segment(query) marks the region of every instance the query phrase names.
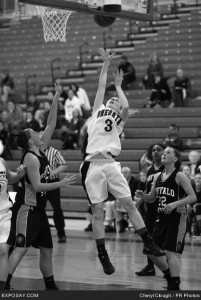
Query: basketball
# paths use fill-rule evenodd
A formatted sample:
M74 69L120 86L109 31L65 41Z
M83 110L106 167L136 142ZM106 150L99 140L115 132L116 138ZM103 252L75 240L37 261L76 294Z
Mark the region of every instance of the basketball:
M115 17L106 16L98 15L94 15L94 20L99 26L103 27L107 27L112 25L115 21L116 20Z
M104 0L103 9L104 12L113 12L111 13L120 12L121 10L121 2L123 1L119 0Z

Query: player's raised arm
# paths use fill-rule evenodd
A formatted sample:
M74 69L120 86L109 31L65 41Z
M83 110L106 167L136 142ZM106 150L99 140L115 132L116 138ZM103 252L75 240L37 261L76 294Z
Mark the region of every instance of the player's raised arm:
M122 82L123 78L123 71L121 70L117 70L116 74L113 74L115 82L115 86L118 96L119 97L122 108L121 113L121 117L124 123L127 119L129 115L129 104L127 98L124 93L121 87Z
M98 110L103 103L105 92L107 77L108 68L112 59L115 54L116 53L109 54L109 50L108 49L104 50L103 48L99 48L99 50L98 51L103 60L103 64L99 79L99 83L98 88L95 99L93 109L93 113Z
M57 115L58 101L60 97L61 90L61 86L60 85L55 83L55 92L56 92L54 97L53 100L50 111L47 121L47 124L43 134L42 135L41 140L43 141L44 145L43 147L45 148L48 146L55 128L56 126Z

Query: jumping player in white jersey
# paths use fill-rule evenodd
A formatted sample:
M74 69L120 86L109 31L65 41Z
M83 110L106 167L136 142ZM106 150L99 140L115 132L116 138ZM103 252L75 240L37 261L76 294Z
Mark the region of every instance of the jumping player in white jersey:
M106 106L103 103L106 85L107 75L108 68L113 57L114 53L110 55L108 50L99 49L99 53L104 61L99 80L99 84L93 108L93 112L88 125L87 135L83 145L82 152L85 160L80 169L83 186L86 192L93 211L93 218L92 225L98 252L98 256L103 267L104 272L108 275L112 274L115 270L109 259L105 246L105 234L103 220L103 202L107 199L109 191L117 200L118 198L128 213L130 221L144 242L144 248L143 253L161 256L166 253L155 245L148 233L143 220L140 214L136 208L132 200L129 186L121 171L120 163L116 162L114 158L120 154L121 148L120 135L129 113L129 105L121 86L123 78L123 72L121 71L114 74L115 85L118 97L113 97L107 101Z
M12 213L11 209L13 204L9 197L9 195L7 191L8 185L8 181L11 185L12 184L16 182L22 177L24 176L23 166L21 165L17 170L17 172L12 172L7 168L7 164L3 158L0 158L0 271L0 290L4 290L7 277L8 273L8 266L9 264L8 259L8 255L10 246L7 243L8 238L10 233L11 225L11 219Z

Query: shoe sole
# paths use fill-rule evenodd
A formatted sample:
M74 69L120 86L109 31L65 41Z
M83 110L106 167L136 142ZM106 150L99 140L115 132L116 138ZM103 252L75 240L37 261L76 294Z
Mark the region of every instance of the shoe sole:
M110 272L105 272L105 271L103 272L107 275L110 275L114 273L115 272L115 268Z
M139 276L155 276L157 274L153 273L141 274L139 274L136 272L135 274Z

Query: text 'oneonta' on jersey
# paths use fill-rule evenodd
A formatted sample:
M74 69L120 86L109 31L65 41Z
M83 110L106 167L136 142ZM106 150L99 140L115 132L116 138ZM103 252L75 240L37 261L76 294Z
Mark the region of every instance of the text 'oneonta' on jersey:
M120 133L121 135L124 124L119 114L111 108L106 108L103 104L99 110L94 113L90 119L88 126L87 132L88 136L87 143L83 152L85 152L87 156L86 159L89 159L96 154L101 153L104 157L109 158L112 156L118 156L121 150Z

